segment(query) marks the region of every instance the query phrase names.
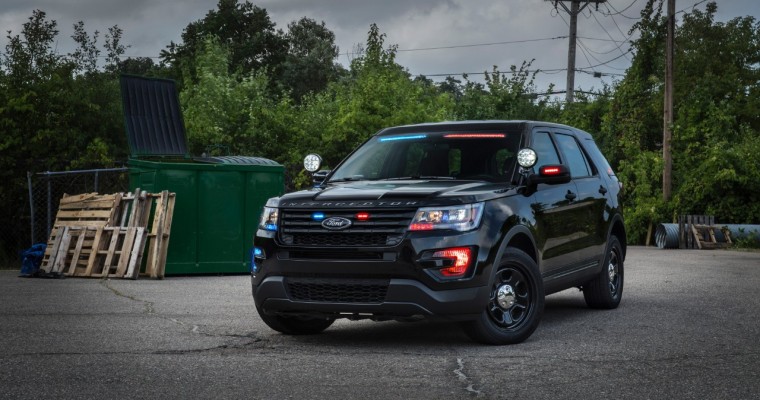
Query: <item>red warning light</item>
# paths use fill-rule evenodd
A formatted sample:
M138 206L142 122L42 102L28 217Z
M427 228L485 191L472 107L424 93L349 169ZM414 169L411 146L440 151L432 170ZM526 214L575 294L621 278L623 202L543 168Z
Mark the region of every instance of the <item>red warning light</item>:
M370 218L370 214L367 212L360 212L356 214L356 219L359 221L366 221Z
M466 273L470 263L471 255L471 249L468 247L462 247L458 248L451 248L438 251L433 254L433 257L449 258L454 260L454 266L446 268L440 270L441 274L447 277L461 277Z
M458 133L456 134L447 134L442 137L452 139L473 138L504 138L506 134L496 133Z

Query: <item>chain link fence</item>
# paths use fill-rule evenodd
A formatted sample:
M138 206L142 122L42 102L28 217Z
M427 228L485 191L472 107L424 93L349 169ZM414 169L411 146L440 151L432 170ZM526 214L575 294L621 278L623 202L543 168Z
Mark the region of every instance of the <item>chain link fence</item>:
M28 199L22 204L18 204L18 213L17 217L5 222L0 229L0 262L4 266L20 265L19 255L21 251L36 243L42 243L47 242L59 205L59 201L64 194L78 194L96 192L103 194L127 192L129 181L127 168L114 168L112 169L101 169L55 172L27 173Z

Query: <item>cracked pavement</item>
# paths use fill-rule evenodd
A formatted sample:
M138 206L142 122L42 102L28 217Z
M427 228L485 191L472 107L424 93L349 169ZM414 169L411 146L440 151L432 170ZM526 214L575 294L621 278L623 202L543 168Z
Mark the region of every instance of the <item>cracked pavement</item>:
M569 290L548 297L543 321L534 335L521 345L494 347L472 343L454 324L438 322L401 323L339 320L323 334L312 336L285 336L269 330L255 313L248 276L170 277L164 280L21 279L15 271L0 271L0 398L244 398L248 399L293 398L493 398L497 399L594 398L706 398L747 399L760 397L760 295L760 253L717 251L687 251L632 247L626 260L625 291L620 309L609 311L589 310L578 290Z

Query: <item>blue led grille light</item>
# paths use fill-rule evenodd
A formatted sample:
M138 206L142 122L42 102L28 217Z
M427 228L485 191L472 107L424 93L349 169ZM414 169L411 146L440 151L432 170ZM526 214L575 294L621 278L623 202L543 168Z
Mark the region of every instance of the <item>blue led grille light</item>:
M383 137L378 140L381 142L394 141L401 140L425 139L428 136L424 134L416 134L414 135L403 135L395 136Z
M321 212L316 212L312 214L312 219L316 221L321 221L325 218L325 214Z

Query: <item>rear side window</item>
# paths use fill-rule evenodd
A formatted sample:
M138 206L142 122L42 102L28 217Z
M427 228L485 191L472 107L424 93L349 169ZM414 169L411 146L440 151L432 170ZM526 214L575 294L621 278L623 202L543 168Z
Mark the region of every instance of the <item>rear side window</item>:
M585 177L591 175L591 169L585 156L580 148L578 143L573 136L564 134L556 134L555 137L562 153L565 157L572 177Z
M595 142L591 139L587 139L584 143L584 146L590 154L591 157L599 168L604 171L612 178L617 179L616 175L608 162L604 156L599 149Z

